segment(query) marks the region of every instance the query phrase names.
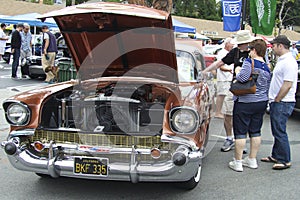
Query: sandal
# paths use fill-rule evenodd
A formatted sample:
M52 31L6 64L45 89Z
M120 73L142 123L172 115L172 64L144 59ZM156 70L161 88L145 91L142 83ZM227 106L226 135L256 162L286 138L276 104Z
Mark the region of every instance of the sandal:
M286 169L291 167L291 163L277 163L273 165L272 169L277 170L281 170Z
M277 160L271 157L272 156L267 156L269 157L261 158L262 163L263 162L276 163L277 163Z

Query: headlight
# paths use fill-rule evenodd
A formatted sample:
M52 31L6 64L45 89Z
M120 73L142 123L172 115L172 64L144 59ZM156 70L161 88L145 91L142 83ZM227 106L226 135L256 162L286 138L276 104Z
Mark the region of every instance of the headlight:
M175 108L170 111L170 117L169 115L170 121L170 126L173 132L174 131L175 133L184 134L193 134L197 129L199 125L199 117L198 113L194 110L190 108L186 108L180 107L179 108Z
M7 120L11 125L18 126L27 125L28 121L29 123L30 116L30 112L29 108L25 105L18 103L13 103L9 105L6 110L6 116Z

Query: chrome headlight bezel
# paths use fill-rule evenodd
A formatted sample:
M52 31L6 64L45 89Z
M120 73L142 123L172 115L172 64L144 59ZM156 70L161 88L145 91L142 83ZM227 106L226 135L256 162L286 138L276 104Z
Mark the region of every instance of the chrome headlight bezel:
M194 134L198 129L200 121L200 117L198 113L194 108L188 107L174 107L176 108L172 108L169 113L169 125L172 131L177 134ZM189 123L182 122L182 118L186 118L183 120L193 120L188 122ZM182 126L180 128L180 122L181 124L182 125L189 125L189 127L185 127L185 128ZM191 123L193 124L188 124Z
M5 115L7 121L10 125L15 126L25 126L29 124L31 116L31 111L27 105L21 102L15 101L11 102L6 102L4 103ZM13 116L14 115L16 116Z

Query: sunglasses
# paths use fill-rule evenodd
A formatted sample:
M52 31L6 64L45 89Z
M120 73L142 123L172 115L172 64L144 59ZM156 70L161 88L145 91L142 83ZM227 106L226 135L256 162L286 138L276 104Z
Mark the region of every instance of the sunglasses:
M247 46L248 49L253 50L255 48L252 46Z

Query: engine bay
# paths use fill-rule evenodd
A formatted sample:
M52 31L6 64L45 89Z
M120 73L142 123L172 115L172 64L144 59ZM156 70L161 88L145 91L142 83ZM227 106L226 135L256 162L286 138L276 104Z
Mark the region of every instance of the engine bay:
M172 92L163 87L153 84L145 84L141 85L131 84L118 84L115 82L110 82L105 84L101 83L94 87L79 85L51 96L44 104L42 109L41 120L39 128L46 129L72 129L80 132L110 134L144 134L157 135L161 134L163 122L165 106L167 100Z

